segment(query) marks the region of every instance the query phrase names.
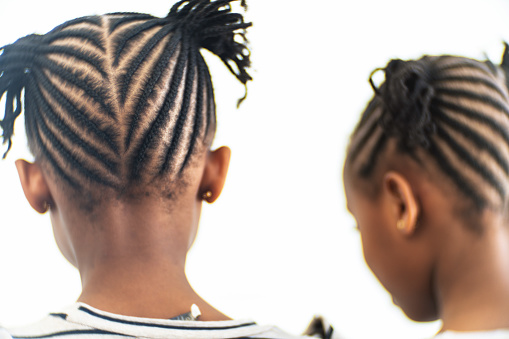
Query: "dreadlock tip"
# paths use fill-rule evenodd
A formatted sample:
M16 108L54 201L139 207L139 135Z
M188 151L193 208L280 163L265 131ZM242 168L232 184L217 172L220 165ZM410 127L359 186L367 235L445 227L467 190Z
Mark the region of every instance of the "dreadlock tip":
M245 93L243 97L239 98L237 102L237 109L239 108L242 103L247 97L247 93L248 89L247 88L247 81L245 82L244 83Z
M237 103L236 108L239 109L241 104L243 103L247 96L245 94L245 96L239 99L238 99Z

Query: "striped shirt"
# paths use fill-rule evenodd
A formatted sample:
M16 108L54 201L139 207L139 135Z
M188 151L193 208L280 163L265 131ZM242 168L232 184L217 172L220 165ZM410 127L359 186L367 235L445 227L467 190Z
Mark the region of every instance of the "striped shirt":
M60 313L52 313L39 322L29 326L8 330L13 339L22 338L66 338L94 339L107 338L111 339L118 338L166 338L195 339L222 339L227 338L246 339L250 338L283 339L311 338L307 337L292 336L273 326L261 326L251 321L232 320L226 321L196 321L153 319L118 315L102 311L82 303L77 303Z

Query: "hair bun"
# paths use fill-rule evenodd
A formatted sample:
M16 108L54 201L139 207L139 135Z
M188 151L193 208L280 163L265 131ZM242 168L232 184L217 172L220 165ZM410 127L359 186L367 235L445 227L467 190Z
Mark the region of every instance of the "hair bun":
M247 41L244 34L244 30L252 25L252 23L245 23L242 14L236 13L232 13L230 3L237 0L184 0L176 3L171 9L167 17L170 23L177 25L191 35L200 46L210 51L219 57L233 74L245 85L252 77L248 74L246 70L250 65L250 54L246 44ZM241 0L241 5L246 8L245 0ZM240 41L237 41L236 36L241 36Z
M410 147L418 146L427 147L429 142L428 139L429 135L435 132L435 126L430 111L430 105L435 92L431 84L431 78L427 60L424 58L418 61L405 61L397 59L391 60L384 70L386 79L385 82L377 92L383 103L383 111L381 119L382 126L388 135L400 136L401 147Z

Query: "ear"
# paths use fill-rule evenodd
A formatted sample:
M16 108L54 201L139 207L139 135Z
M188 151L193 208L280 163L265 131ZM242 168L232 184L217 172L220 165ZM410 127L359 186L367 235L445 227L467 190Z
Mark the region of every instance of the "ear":
M198 193L198 199L207 201L209 203L213 203L220 195L225 182L230 160L231 151L228 147L224 146L212 151L210 151L207 158L203 174Z
M391 171L386 173L383 180L383 189L386 197L391 208L391 212L394 217L394 227L398 229L398 231L405 235L411 235L415 232L420 211L420 208L416 197L408 180L398 172Z
M27 200L34 210L42 214L46 212L54 203L42 169L37 163L31 163L22 159L18 159L15 163L24 193Z

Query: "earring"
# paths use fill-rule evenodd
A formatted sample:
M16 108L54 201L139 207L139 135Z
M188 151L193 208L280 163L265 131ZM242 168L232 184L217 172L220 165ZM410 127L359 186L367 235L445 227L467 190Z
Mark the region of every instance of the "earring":
M46 201L45 200L43 204L44 212L42 213L46 213L51 207L50 203L49 203Z
M207 200L212 197L212 192L209 190L208 190L202 194L202 198L203 200Z
M396 225L398 230L403 230L405 227L405 221L403 219L399 219L401 220L398 220L397 225Z

